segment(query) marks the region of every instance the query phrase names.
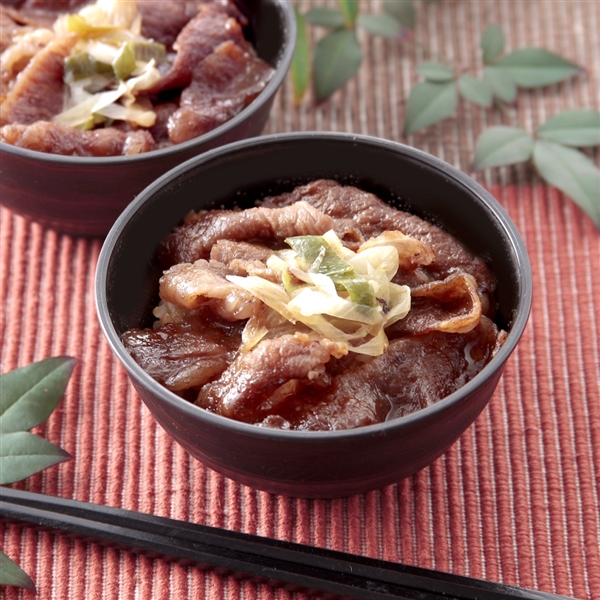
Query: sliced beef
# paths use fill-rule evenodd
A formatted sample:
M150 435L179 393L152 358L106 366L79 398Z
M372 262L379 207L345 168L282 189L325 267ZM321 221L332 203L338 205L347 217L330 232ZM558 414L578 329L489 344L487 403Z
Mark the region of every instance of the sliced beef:
M163 102L158 102L152 106L156 114L156 120L153 126L148 130L159 148L171 146L171 142L169 138L168 124L171 117L179 107L179 103L174 101L167 101Z
M465 352L469 365L467 372L468 379L474 377L497 353L504 344L508 336L507 332L499 328L492 320L485 316L482 316L479 323L473 330L466 334L464 334L466 342Z
M137 0L138 9L142 17L142 35L147 38L163 44L169 49L171 49L179 34L188 22L197 15L202 0L172 0L166 1L146 0Z
M266 266L267 259L274 254L274 250L260 244L256 244L245 242L233 242L229 240L218 240L212 248L210 252L210 262L216 261L227 265L229 274L242 277L254 275L275 283L281 283L281 272L270 268Z
M202 61L194 71L190 85L181 92L180 107L172 116L169 122L169 137L174 144L181 143L202 135L228 121L254 100L272 78L274 71L267 63L257 57L253 49L246 44L244 48L231 41L227 41L217 46L214 51Z
M424 272L431 280L444 279L455 271L460 270L470 274L477 280L482 301L484 313L490 316L494 313L493 295L495 284L491 273L484 261L472 253L457 239L440 228L412 214L397 210L370 193L351 186L344 186L334 181L326 180L317 180L280 196L267 198L260 203L264 207L278 207L287 206L299 200L304 200L335 219L335 231L349 247L360 245L364 240L378 235L387 230L397 230L411 237L417 238L433 250L435 258L430 265L419 267L421 280ZM397 283L410 281L406 279Z
M332 352L336 352L337 345L327 340L317 341L304 334L282 335L274 339L263 340L250 352L240 354L218 380L203 387L197 399L197 404L221 415L251 423L261 420L261 405L268 402L277 389L293 380L305 381L314 384L326 385L328 381L325 365L330 359Z
M272 249L266 246L259 244L254 244L243 241L235 241L224 239L217 241L212 247L210 253L210 258L221 263L229 265L234 261L238 260L247 261L259 261L264 263L273 253Z
M112 156L137 154L155 149L155 142L147 131L141 130L125 132L112 127L88 131L80 131L73 128L45 121L40 121L30 125L12 124L6 125L0 128L0 140L16 146L42 152L71 156Z
M142 36L164 44L168 49L172 48L179 34L191 19L197 15L201 5L211 3L211 0L170 0L166 1L146 0L137 0L138 8L142 16ZM231 0L214 0L213 3L221 6L228 15L234 18L244 26L247 24L247 20Z
M402 319L396 322L385 330L389 338L411 335L421 335L434 331L442 331L456 333L466 333L475 327L480 321L482 314L482 309L477 290L477 283L472 276L465 273L458 272L441 281L432 282L414 288L411 293L411 307L409 313Z
M204 318L198 318L191 322L169 323L155 329L133 329L123 334L123 343L136 362L155 379L173 391L180 391L192 388L199 388L214 379L219 377L232 361L241 341L241 325L221 325L211 315Z
M236 0L203 0L205 3L218 5L224 9L230 17L234 18L242 27L248 26L249 22L248 18L236 3ZM192 1L198 1L196 0L187 0L188 2Z
M284 409L277 413L269 414L258 424L265 427L285 429L323 431L346 430L383 422L389 411L389 405L385 402L378 402L376 398L366 395L347 397L341 396L326 402L315 403L315 396L300 396L291 399Z
M255 208L243 211L229 210L216 210L198 213L187 218L183 225L179 226L163 242L160 249L161 260L166 267L182 262L190 262L209 257L213 245L220 239L239 241L283 242L287 237L299 235L321 235L333 227L332 219L305 202L299 202L293 205L274 210Z
M194 310L203 306L208 305L220 316L229 320L247 319L255 313L260 303L254 296L242 288L227 280L225 276L228 272L225 266L215 261L207 261L202 259L192 263L184 263L176 264L164 273L160 280L160 296L166 301L189 310Z
M13 83L16 78L27 66L33 57L55 39L55 35L52 30L42 28L20 36L18 41L10 44L10 47L3 51L0 57L1 81L9 88ZM0 16L3 16L0 10Z
M53 41L36 55L19 75L0 107L0 125L11 123L29 124L39 121L49 121L55 115L62 111L64 98L63 77L64 68L63 62L76 42L78 37L74 35Z
M169 90L185 88L191 83L194 71L198 65L222 43L229 40L244 48L250 47L250 43L245 40L241 24L229 14L227 7L219 3L201 4L198 14L183 28L174 45L177 54L171 69L151 88L150 93L156 94Z
M0 6L0 52L2 52L13 43L13 37L24 24L24 20L18 12L9 6L8 7L3 2Z
M431 405L459 389L483 368L501 346L505 338L490 319L484 317L475 329L466 334L435 332L426 335L394 339L385 353L366 362L339 360L323 363L332 352L328 349L320 348L307 338L299 345L291 334L263 341L251 352L239 355L222 376L201 390L197 404L225 416L270 427L300 430L342 430L373 424L408 414ZM345 368L337 370L335 365L345 363ZM320 367L326 363L326 372Z
M456 390L465 382L468 363L464 354L464 341L459 337L437 333L417 338L405 338L392 341L386 352L366 363L335 377L330 391L320 397L316 403L299 398L287 410L278 412L280 416L291 424L291 428L303 430L329 430L346 429L381 422L387 418L401 416L430 405Z

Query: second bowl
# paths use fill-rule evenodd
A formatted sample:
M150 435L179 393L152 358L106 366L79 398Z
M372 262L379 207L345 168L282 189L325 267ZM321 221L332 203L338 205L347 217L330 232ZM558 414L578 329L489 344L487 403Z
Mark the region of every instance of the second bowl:
M293 4L288 0L240 0L240 5L249 22L247 35L253 43L259 56L273 67L275 72L272 78L256 99L233 118L209 132L189 141L166 148L130 156L98 157L65 156L34 151L2 142L0 146L0 202L15 213L63 233L87 236L104 236L108 231L122 210L148 185L163 173L192 157L221 145L259 135L265 126L277 91L282 83L290 66L294 50L296 31Z

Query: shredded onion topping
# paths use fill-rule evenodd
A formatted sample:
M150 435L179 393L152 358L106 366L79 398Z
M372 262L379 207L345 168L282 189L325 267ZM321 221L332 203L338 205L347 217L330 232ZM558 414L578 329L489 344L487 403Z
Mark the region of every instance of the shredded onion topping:
M135 0L99 0L94 4L85 6L77 13L64 15L58 18L54 25L55 36L60 37L76 35L78 40L65 62L64 80L68 90L65 96L64 110L53 118L54 122L84 130L91 129L100 124L109 125L116 120L124 121L147 128L155 124L156 114L150 104L139 93L151 88L161 78L156 64L167 57L165 46L141 36L141 17Z
M246 290L292 323L302 323L325 338L346 344L349 351L376 357L384 352L388 344L385 328L408 314L411 302L410 288L391 282L400 265L399 250L392 245L376 244L355 252L345 247L332 229L322 236L300 236L286 240L291 249L275 253L267 260L267 267L281 274L281 283L275 283L256 275L244 277L230 275L227 279Z

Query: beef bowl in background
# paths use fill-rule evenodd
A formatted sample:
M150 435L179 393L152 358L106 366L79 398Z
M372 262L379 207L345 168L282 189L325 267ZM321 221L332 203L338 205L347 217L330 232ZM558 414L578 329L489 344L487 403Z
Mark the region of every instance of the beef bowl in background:
M15 213L62 233L86 236L104 236L122 210L148 185L161 175L177 165L203 152L222 145L261 134L267 122L274 98L286 75L291 63L295 46L296 28L292 2L288 0L235 0L249 21L247 36L254 46L259 57L271 65L275 72L268 84L250 104L230 120L195 139L165 148L135 155L106 157L84 157L50 154L17 147L7 143L0 143L0 203Z
M316 132L272 135L234 143L211 151L180 165L145 189L126 209L108 234L99 257L95 292L99 321L113 352L125 367L140 396L161 426L190 453L209 467L241 483L274 493L307 497L339 497L378 488L410 476L436 459L473 423L494 392L506 362L523 333L531 307L532 277L524 244L516 228L499 203L477 183L449 165L425 153L400 144L374 138L342 134ZM318 178L330 178L374 193L387 202L440 225L486 261L497 281L498 322L508 333L506 341L489 363L461 389L430 406L394 420L343 431L301 431L273 429L239 422L208 411L177 396L149 376L132 358L120 339L126 330L153 326L152 310L158 300L158 280L162 272L157 255L158 244L192 210L251 205L257 199L281 193Z

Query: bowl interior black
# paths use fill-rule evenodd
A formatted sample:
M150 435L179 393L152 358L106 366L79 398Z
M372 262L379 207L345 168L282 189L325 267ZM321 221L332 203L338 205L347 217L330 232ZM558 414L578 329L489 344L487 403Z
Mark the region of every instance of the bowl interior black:
M259 56L274 67L278 65L287 49L286 41L293 32L288 29L289 25L282 13L282 6L276 3L259 0L235 0L244 14L248 17L249 23L245 33L256 49Z

